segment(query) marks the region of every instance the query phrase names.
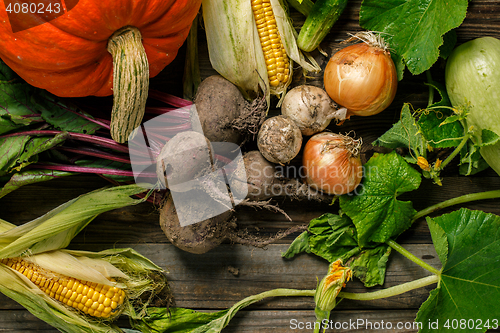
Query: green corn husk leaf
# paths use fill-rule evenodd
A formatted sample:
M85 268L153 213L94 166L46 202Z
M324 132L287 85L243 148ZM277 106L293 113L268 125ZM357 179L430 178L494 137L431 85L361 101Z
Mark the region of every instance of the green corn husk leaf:
M24 257L27 261L31 262L36 265L50 271L66 276L72 277L79 280L88 281L101 284L123 288L125 285L118 285L110 281L109 278L120 278L124 279L128 278L126 274L108 262L103 260L95 259L82 260L65 252L56 250L57 251L49 251Z
M223 0L202 0L203 15L209 52L209 57L213 68L221 75L240 88L244 95L248 98L260 95L260 91L265 92L269 108L270 94L274 94L283 97L287 87L291 81L292 74L290 71L290 78L288 84L277 90L270 87L265 61L252 11L250 0L234 0L230 2ZM298 48L296 41L297 35L285 10L283 3L279 0L270 0L282 41L289 58L299 65L306 71L318 72L321 68L312 57L308 57L309 62Z
M134 199L129 196L143 192L144 188L138 185L127 185L97 190L80 196L63 204L44 215L36 219L6 231L0 233L0 259L20 256L24 254L35 254L67 247L71 240L89 223L98 215L104 212L114 209L137 204L143 202L143 199Z
M148 299L143 297L147 292L151 298L167 286L163 270L148 259L130 248L123 249L112 249L99 252L60 250L28 257L26 259L34 262L37 256L53 257L55 262L63 257L70 257L84 265L91 264L82 269L100 271L104 266L106 269L113 268L109 275L113 276L118 281L117 286L123 288L127 295L122 311L108 321L85 315L51 298L24 276L0 263L0 292L11 298L22 305L33 314L63 332L125 332L110 321L116 319L121 312L133 319L140 319L145 315L148 304ZM81 278L81 268L67 275L76 278ZM95 278L91 277L87 281L99 283ZM65 259L58 266L65 266ZM49 269L40 262L40 266L45 269ZM49 268L53 269L58 264L54 264ZM117 270L120 274L113 274Z
M15 228L17 226L13 224L2 219L0 219L0 234L11 229Z

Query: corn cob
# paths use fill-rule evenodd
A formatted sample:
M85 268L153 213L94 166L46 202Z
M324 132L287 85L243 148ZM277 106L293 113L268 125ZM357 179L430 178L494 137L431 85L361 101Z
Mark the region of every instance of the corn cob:
M124 301L125 293L122 289L63 276L43 269L21 258L9 258L7 259L0 259L1 263L17 271L25 276L45 293L50 297L84 313L96 317L107 318L116 313Z
M267 70L270 85L273 87L279 87L287 84L290 73L290 62L280 36L270 0L251 0L252 9L254 16L261 45L264 54Z

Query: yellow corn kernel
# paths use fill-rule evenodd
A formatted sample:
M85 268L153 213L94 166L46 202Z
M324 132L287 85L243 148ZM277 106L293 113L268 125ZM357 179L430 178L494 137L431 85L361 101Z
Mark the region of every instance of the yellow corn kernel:
M89 298L84 304L86 307L91 307L93 303L93 300Z
M100 294L98 292L94 292L94 295L92 297L92 301L97 302L100 296Z
M89 287L87 285L83 285L82 291L80 292L84 295L87 295L89 290Z
M99 303L97 302L93 302L91 306L89 307L94 310L95 310L99 307Z
M0 259L0 263L5 265L19 272L27 277L45 293L50 297L62 302L68 306L72 307L92 316L101 317L109 317L115 313L123 303L125 298L125 292L119 288L83 281L72 278L61 276L56 276L56 273L46 271L20 258L10 258L6 259Z
M72 278L70 278L67 283L66 288L68 289L72 289L73 286L75 282L76 281Z
M111 301L112 303L111 299L106 297L103 302L102 304L103 304L105 308L108 307L112 306L111 305Z
M289 70L290 62L286 54L278 29L277 31L276 20L271 5L270 0L251 0L251 4L262 48L265 55L269 81L271 86L276 88L286 84L289 79ZM281 55L277 55L278 51L282 53Z

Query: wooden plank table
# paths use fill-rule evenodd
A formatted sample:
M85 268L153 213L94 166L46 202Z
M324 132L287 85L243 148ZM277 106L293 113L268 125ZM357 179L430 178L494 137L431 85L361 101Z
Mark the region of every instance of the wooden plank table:
M326 272L329 263L319 257L305 254L290 260L281 259L281 254L297 234L292 235L264 249L226 243L206 254L196 255L181 251L169 243L159 226L157 207L145 202L136 206L112 211L101 215L74 239L70 247L76 249L99 250L114 247L132 247L166 269L176 306L212 311L228 308L245 297L276 288L313 289ZM355 329L351 326L331 332L416 332L413 322L419 307L434 285L394 297L372 301L342 301L331 315L331 319L343 325L364 319L365 324ZM0 218L18 224L28 221L79 195L109 185L107 181L92 175L79 175L24 187L0 199ZM299 323L314 322L314 302L312 297L266 299L239 312L224 332L300 332ZM331 126L334 131L346 132L353 130L364 139L363 160L367 160L374 150L370 143L389 128L398 118L403 102L409 102L418 107L426 105L428 89L423 85L426 77L407 74L400 84L396 98L388 110L369 118L354 117L341 127ZM463 194L500 188L500 178L491 169L470 177L459 176L456 168L449 166L443 175L443 186L434 185L430 180L424 180L418 191L403 195L401 199L412 200L417 210ZM326 212L335 212L339 207L316 203L303 203L280 198L277 203L293 218L291 223L283 215L247 208L239 208L236 215L240 227L267 236L281 229L305 223ZM466 20L457 31L459 43L481 36L500 36L500 6L496 0L471 1ZM0 294L0 332L56 332L54 328L39 320L15 302ZM434 267L440 267L425 220L420 220L398 239L403 246ZM388 262L385 288L423 277L430 273L394 252ZM352 1L322 47L330 54L349 33L359 30L358 19L360 1ZM152 79L152 87L181 96L179 81L182 74L182 54L157 78ZM200 61L203 78L215 73L210 64L202 33L200 39ZM469 208L500 214L499 200L488 200L464 205ZM361 292L367 291L358 280L349 283L344 291ZM394 328L401 322L402 329L375 329L382 322L391 322ZM327 58L317 54L317 58L322 67L326 66ZM308 79L308 83L322 85L319 74L315 79ZM305 83L304 77L297 75L293 84ZM441 61L433 69L439 75L442 70ZM375 325L374 330L366 328L366 321ZM439 213L448 212L459 207L453 207ZM120 319L125 327L128 321Z

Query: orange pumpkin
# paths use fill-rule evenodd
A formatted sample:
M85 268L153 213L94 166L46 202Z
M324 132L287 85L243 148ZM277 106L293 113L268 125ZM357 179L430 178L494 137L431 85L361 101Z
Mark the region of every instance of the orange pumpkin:
M13 11L8 15L6 10L0 10L0 56L5 63L31 85L45 89L54 94L63 97L104 96L114 94L114 107L112 113L112 137L119 142L125 142L130 134L142 121L144 109L149 79L157 74L176 57L178 50L186 39L193 20L196 16L201 5L201 0L67 0L61 2L64 11L57 17L52 19L37 13L19 13L15 17ZM10 0L3 3L21 3L26 1ZM46 1L37 1L46 4L51 3Z

